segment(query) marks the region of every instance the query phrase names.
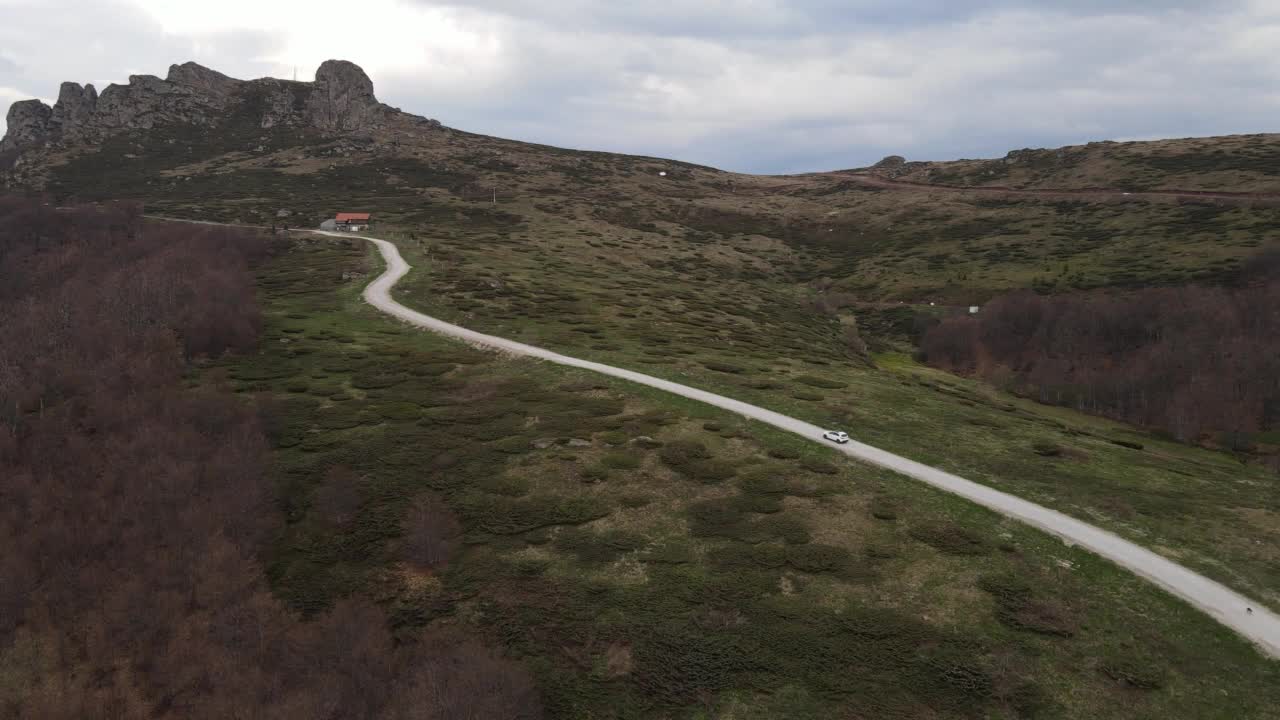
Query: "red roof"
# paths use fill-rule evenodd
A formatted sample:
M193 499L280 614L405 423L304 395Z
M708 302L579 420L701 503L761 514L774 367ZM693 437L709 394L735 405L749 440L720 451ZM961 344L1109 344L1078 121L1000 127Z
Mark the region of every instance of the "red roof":
M336 217L336 222L340 223L358 221L369 221L370 217L370 213L338 213Z

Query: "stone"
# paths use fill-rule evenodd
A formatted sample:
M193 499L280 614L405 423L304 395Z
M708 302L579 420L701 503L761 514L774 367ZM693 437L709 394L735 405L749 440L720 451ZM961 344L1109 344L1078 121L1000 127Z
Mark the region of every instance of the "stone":
M277 211L276 216L278 218L286 218L292 216L292 211L285 209L281 209Z
M879 168L896 168L906 164L906 160L904 157L897 155L890 155L878 162L872 167Z
M535 440L530 444L536 449L547 449L556 443L555 439L544 438L542 439Z
M45 140L51 131L52 108L38 100L17 101L11 105L7 114L7 132L3 140L0 140L0 151L23 145L33 144Z
M566 443L568 447L579 448L591 447L592 445L591 441L576 438L572 438Z
M372 81L359 66L347 61L329 60L324 62L316 72L315 80L307 106L307 118L314 127L330 131L350 131L366 129L375 125L386 115L387 108L376 100Z
M171 84L180 85L191 89L204 96L225 99L229 98L245 82L228 77L223 74L193 62L188 62L180 65L176 64L170 66L166 81Z
M82 86L73 82L63 82L60 87L59 97L52 111L52 121L61 131L73 130L87 125L96 111L98 96L97 92L92 84Z

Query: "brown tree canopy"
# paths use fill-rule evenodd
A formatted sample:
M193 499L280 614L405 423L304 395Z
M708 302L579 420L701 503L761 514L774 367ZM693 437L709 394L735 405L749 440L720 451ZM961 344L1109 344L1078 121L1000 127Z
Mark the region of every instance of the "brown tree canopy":
M986 306L977 318L957 317L946 320L926 334L920 349L927 362L947 370L978 374L1038 400L1167 431L1181 440L1196 441L1212 436L1229 444L1245 441L1250 433L1280 429L1280 253L1268 252L1246 265L1237 283L1229 287L1191 286L1147 289L1123 293L1093 292L1043 297L1027 290L1003 296Z
M260 321L249 267L270 250L267 240L247 232L143 222L136 206L57 211L36 201L0 199L0 433L0 675L0 718L521 718L539 716L538 697L528 673L472 640L436 631L415 642L394 643L382 610L365 601L349 599L315 621L305 623L269 593L257 554L277 523L262 469L267 445L254 408L228 392L187 390L181 379L190 358L253 349ZM360 502L354 479L339 469L328 480L325 505L339 522Z

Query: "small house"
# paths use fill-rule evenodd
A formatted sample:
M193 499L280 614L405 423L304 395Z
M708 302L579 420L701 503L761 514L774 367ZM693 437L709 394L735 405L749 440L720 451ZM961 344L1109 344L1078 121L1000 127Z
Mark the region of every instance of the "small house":
M337 230L356 232L366 229L371 223L371 215L368 213L337 213L335 220L335 226Z

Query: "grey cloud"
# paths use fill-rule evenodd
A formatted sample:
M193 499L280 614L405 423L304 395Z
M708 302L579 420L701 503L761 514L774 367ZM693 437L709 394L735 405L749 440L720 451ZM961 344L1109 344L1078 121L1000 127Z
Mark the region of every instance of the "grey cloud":
M85 2L74 0L21 0L0 4L0 45L9 56L21 58L21 64L9 70L0 62L0 72L9 86L35 97L56 97L60 82L94 83L100 89L111 83L126 83L130 74L164 75L170 64L192 60L214 66L230 74L260 74L269 68L244 58L260 57L273 41L269 36L257 32L186 37L169 35L136 8L122 2Z
M1018 11L1075 16L1100 15L1140 15L1178 10L1197 11L1212 14L1227 12L1246 6L1246 0L1219 0L1210 6L1200 0L966 0L707 0L699 3L686 0L650 0L646 2L600 2L596 0L544 0L535 4L519 0L414 0L421 5L487 11L564 27L629 34L702 37L765 37L798 33L832 33L871 28L905 28L967 21L990 13Z
M858 166L895 152L919 159L998 156L1015 147L1057 145L1127 136L1211 134L1273 130L1280 115L1273 90L1280 78L1280 62L1241 49L1235 39L1259 22L1244 3L1217 3L1210 11L1192 2L1044 2L1033 5L1011 1L889 3L880 0L776 3L734 0L700 5L646 3L646 22L630 25L626 19L636 6L553 0L536 6L491 0L480 4L510 23L503 42L510 70L477 96L455 88L443 95L407 94L404 107L433 106L442 121L479 131L565 145L669 156L738 170L777 172ZM715 13L746 12L754 6L755 18L728 16L703 38L688 29L710 27ZM787 23L772 31L760 27L759 18L785 16ZM835 21L843 15L885 19L881 24ZM680 33L655 32L666 24L681 25Z
M1214 3L1212 9L1186 0L1077 0L944 2L940 0L710 0L700 3L654 0L644 3L490 0L463 3L417 0L419 5L449 6L451 20L493 41L475 62L462 51L423 47L428 59L420 69L370 70L381 100L466 130L564 146L664 156L752 172L786 172L861 166L893 152L917 159L998 156L1011 149L1131 136L1179 136L1275 130L1280 117L1280 64L1266 32L1280 32L1280 15L1265 1ZM270 56L279 39L259 33L201 37L167 37L145 17L123 5L98 3L79 13L80 2L27 0L25 5L0 4L0 48L21 67L0 66L0 85L48 98L61 80L122 82L131 71L162 74L170 63L193 59L240 78L282 71L251 59Z

